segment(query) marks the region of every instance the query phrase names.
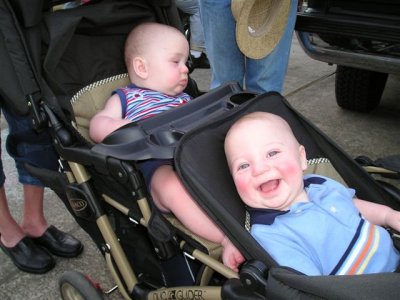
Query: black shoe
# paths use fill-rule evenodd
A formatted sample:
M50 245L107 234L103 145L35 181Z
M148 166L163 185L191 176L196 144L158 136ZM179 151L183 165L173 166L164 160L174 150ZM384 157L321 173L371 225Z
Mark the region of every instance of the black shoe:
M38 247L29 237L25 237L13 247L10 248L6 247L0 243L0 246L5 253L10 257L13 262L20 270L31 273L42 274L47 272L52 269L55 265L55 261L51 255L45 250Z
M41 237L33 238L32 239L36 244L41 246L45 248L50 252L55 255L62 257L67 257L69 258L78 256L82 252L83 248L82 243L71 235L63 232L59 230L54 226L50 226L44 233Z
M210 64L206 54L204 53L205 52L201 53L200 57L196 58L192 56L191 58L193 63L193 66L192 66L195 70L196 68L201 69L208 69L210 68Z

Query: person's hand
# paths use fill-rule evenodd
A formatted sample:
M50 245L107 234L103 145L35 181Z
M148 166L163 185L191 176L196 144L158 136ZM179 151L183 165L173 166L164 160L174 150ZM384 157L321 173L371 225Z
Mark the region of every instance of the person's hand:
M386 212L385 220L387 225L388 226L398 232L400 232L400 212L392 209L391 209Z
M229 267L231 269L236 272L238 272L238 268L245 260L243 256L239 251L225 235L223 242L222 240L223 251L222 256L222 260L225 266Z

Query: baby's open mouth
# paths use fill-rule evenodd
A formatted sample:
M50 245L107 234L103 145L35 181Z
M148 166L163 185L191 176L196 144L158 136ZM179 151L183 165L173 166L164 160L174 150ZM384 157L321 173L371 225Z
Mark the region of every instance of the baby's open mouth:
M271 180L264 183L260 185L259 189L263 192L266 193L270 192L274 190L279 186L279 182L281 182L277 179L273 180Z

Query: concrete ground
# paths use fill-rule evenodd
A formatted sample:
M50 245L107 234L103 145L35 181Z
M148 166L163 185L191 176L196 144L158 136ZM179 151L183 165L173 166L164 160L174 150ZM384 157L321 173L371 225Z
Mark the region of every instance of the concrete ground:
M400 91L399 78L390 77L380 106L370 114L364 114L342 110L336 104L334 93L335 67L311 59L305 55L294 36L289 66L283 93L292 105L335 141L341 147L353 157L360 155L366 155L373 159L389 155L400 154L400 103L399 99ZM79 228L62 203L51 191L47 190L45 196L45 208L48 221L63 230L71 233L83 241L86 248L80 257L72 259L56 258L57 264L53 270L44 275L35 275L22 272L18 270L4 253L0 250L0 299L4 300L37 299L60 299L58 282L63 273L69 270L77 270L87 274L100 283L106 291L114 285L107 270L102 256L94 244L83 230ZM7 177L6 186L10 207L15 216L18 220L21 215L21 189L16 180L16 172L12 161L4 150L2 156ZM192 75L197 82L201 90L207 90L210 79L210 70L196 70ZM7 129L2 121L2 141L6 139ZM116 291L110 298L115 299L123 299ZM400 180L392 180L394 184L400 187Z

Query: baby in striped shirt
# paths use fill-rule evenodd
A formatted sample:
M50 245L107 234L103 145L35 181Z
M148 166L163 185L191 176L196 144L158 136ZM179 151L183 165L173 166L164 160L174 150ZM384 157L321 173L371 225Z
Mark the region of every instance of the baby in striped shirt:
M183 92L188 82L188 69L186 65L189 54L189 45L184 35L177 28L157 23L143 23L135 27L128 36L125 43L125 61L128 71L131 84L126 87L118 88L107 101L104 108L91 119L89 132L93 141L100 142L109 134L119 128L131 122L145 119L170 109L184 104L191 100L190 96ZM227 266L238 265L230 262L243 262L243 257L225 235L201 209L190 196L181 182L173 168L173 160L150 159L136 163L143 175L152 197L159 210L166 213L171 212L192 232L206 239L220 244L224 247L223 260Z

